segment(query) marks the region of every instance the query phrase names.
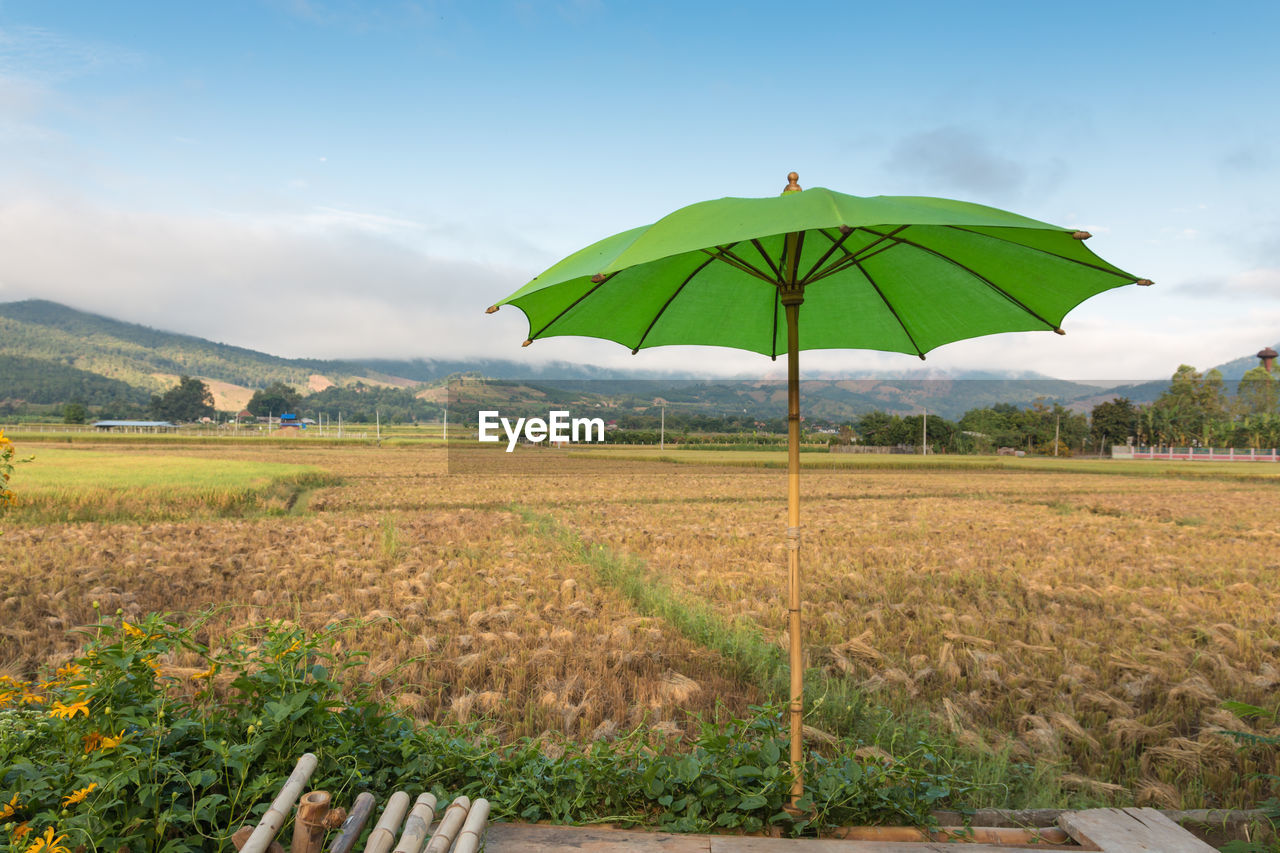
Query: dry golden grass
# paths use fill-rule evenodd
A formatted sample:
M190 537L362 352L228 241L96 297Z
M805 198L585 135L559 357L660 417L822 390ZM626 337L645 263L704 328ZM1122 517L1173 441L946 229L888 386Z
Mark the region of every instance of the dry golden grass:
M784 639L784 472L568 457L551 476L450 476L443 450L420 447L238 447L183 450L184 454L316 465L345 479L305 495L303 514L291 517L40 526L14 523L0 542L0 669L28 669L69 649L66 629L93 621L95 599L105 614L229 606L209 627L210 634L271 617L315 626L346 618L367 620L349 642L373 653L366 670L409 711L425 719L482 719L504 736L559 731L581 737L606 736L644 717L683 725L685 710L711 712L719 700L736 713L760 696L733 679L723 659L686 641L659 619L642 617L559 544L523 525L513 504L551 515L582 538L644 559L658 582L754 623L768 638ZM1274 706L1280 681L1276 531L1268 520L1266 484L1229 480L1183 480L1066 472L873 468L804 472L803 565L809 663L855 682L893 707L923 709L962 743L1063 766L1067 785L1094 795L1165 806L1240 805L1261 792L1248 774L1279 769L1244 758L1224 731L1250 727L1221 708L1227 698ZM112 449L123 454L152 452L143 446Z
M1249 730L1220 707L1227 698L1274 706L1280 679L1276 534L1261 506L1267 487L1235 482L1165 480L1062 474L870 470L807 474L802 559L809 663L856 681L897 707L923 707L964 742L1008 749L1017 759L1055 761L1080 773L1077 786L1098 793L1122 782L1136 799L1187 806L1242 801L1242 791L1259 794L1266 785L1247 781L1248 774L1276 769L1243 759L1224 729ZM588 539L641 555L664 582L750 620L781 643L785 629L784 502L774 499L678 504L585 505L564 511L564 520Z

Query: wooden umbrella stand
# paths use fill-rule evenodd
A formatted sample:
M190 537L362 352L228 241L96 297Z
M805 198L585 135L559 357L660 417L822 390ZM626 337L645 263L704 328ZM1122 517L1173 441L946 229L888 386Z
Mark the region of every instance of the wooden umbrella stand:
M297 807L290 853L321 853L327 836L336 830L327 848L327 853L351 853L374 812L377 799L366 791L357 797L350 812L333 806L329 791L312 791L298 798L318 763L315 755L307 752L299 760L295 768L256 827L243 826L230 838L238 853L284 853L284 848L275 838L296 803ZM421 793L410 811L410 794L398 790L390 798L363 848L366 853L475 853L484 841L490 808L488 800L459 796L447 807L433 833L431 829L437 803L434 794Z

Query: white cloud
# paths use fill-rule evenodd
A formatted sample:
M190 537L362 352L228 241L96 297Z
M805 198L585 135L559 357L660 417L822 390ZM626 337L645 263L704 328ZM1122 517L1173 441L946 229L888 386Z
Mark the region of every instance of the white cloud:
M985 139L966 129L948 126L913 134L900 139L894 146L885 164L888 171L913 179L920 179L929 184L962 191L990 195L1015 193L1023 187L1028 177L1022 165L996 152Z
M1224 298L1247 298L1252 301L1273 302L1280 299L1280 267L1257 267L1236 272L1220 277L1206 277L1194 279L1176 285L1172 291L1178 295L1203 300L1210 299L1220 301Z
M784 376L785 361L721 348L655 348L634 356L616 344L579 338L551 338L521 349L528 328L521 312L511 308L487 318L482 309L517 288L539 270L528 266L466 260L429 247L442 231L402 217L340 208L317 208L290 215L200 216L128 212L63 198L56 203L43 197L0 201L0 299L46 298L109 316L286 356L325 358L426 358L487 357L539 363L557 360L639 370L701 375ZM1166 376L1178 363L1197 359L1209 367L1274 340L1280 325L1280 310L1252 314L1248 326L1222 323L1216 333L1194 312L1177 313L1177 306L1141 300L1141 312L1127 302L1152 295L1147 290L1091 308L1093 300L1067 319L1067 337L1036 333L1000 335L952 344L931 352L925 364L908 355L854 351L805 352L801 370L812 376L853 371L1016 369L1073 379L1124 380ZM1280 270L1265 268L1238 275L1242 287L1280 290Z
M415 357L486 354L493 329L484 325L483 308L528 279L526 272L435 257L380 236L377 229L387 226L377 216L319 211L290 222L123 212L85 204L11 200L0 204L0 238L5 300L42 297L113 317L289 356L332 357L378 356Z
M46 28L11 25L0 27L0 76L49 82L92 72L109 65L140 62L141 56L134 51L106 42L75 38Z

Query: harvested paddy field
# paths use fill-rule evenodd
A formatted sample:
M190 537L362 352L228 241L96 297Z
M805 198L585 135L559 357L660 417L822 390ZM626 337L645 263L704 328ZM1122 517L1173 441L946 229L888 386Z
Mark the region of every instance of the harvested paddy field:
M754 638L760 649L776 650L785 628L784 471L599 456L560 456L549 473L452 475L444 450L424 447L310 447L300 442L287 446L96 447L62 450L90 461L108 453L137 468L161 456L258 467L296 489L286 503L204 500L194 518L182 518L186 497L161 483L124 490L99 521L50 522L51 502L94 503L71 488L10 516L0 546L0 670L26 675L70 652L78 640L68 631L106 616L218 608L203 629L211 642L242 626L279 618L310 627L350 623L349 646L370 652L363 674L418 719L476 721L500 736L608 737L642 721L689 732L692 716L738 715L769 697L769 685L715 635ZM848 688L974 753L1056 769L1062 797L1174 807L1249 805L1266 794L1255 774L1278 771L1275 752L1246 749L1226 731L1267 731L1272 722L1240 719L1223 706L1229 699L1274 708L1280 681L1276 531L1263 508L1275 487L1267 469L1197 470L1210 476L1141 476L1163 470L1095 462L991 466L845 464L805 472L802 559L811 701L832 684ZM37 478L42 446L28 443L38 461L15 476L15 489Z

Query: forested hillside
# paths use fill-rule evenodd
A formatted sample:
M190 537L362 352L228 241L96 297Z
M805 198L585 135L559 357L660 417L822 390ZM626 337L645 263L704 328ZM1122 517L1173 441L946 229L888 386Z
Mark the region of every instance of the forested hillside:
M147 403L148 397L146 392L129 384L60 363L15 355L0 354L0 401L19 400L36 404L55 404L74 402L97 406L125 403L138 405Z
M61 364L111 378L150 392L161 391L172 385L176 375L190 375L256 389L276 380L305 387L311 374L322 374L338 384L357 378L375 381L383 378L357 365L336 361L287 359L244 348L217 343L196 337L161 331L84 312L41 299L0 305L0 355L11 355Z

